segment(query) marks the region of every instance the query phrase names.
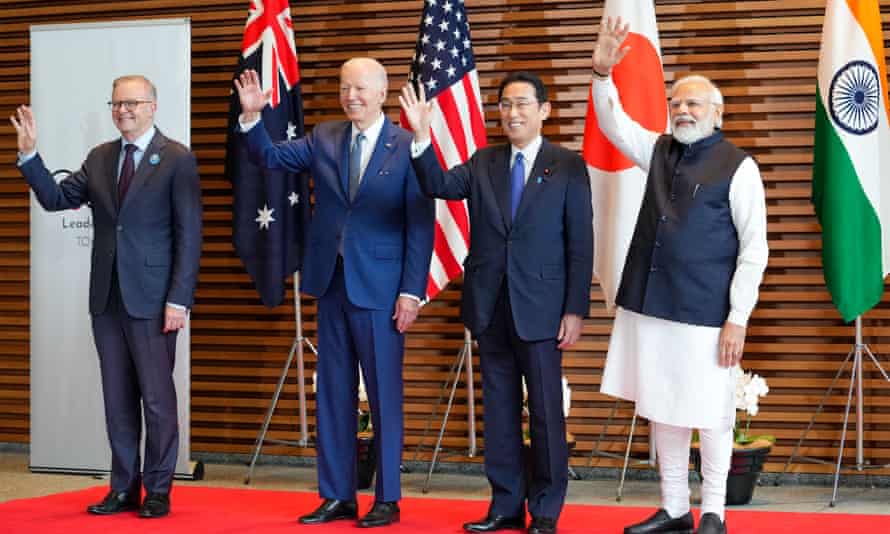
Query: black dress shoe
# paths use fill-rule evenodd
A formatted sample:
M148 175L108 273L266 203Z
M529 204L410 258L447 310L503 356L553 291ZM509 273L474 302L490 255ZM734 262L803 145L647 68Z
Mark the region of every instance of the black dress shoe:
M643 522L632 525L624 529L624 534L639 534L662 533L687 534L693 534L694 524L694 520L690 511L678 518L671 518L667 512L663 509L659 509L655 514Z
M478 521L465 523L463 527L466 532L492 532L505 529L525 529L525 517L511 517L496 515L490 513L487 517Z
M139 509L139 496L138 492L119 492L111 489L100 503L92 504L87 507L87 512L91 514L102 515L110 515L128 511L134 511Z
M397 502L375 502L371 509L363 518L358 521L358 527L365 528L377 527L389 525L400 521L400 511Z
M699 527L697 531L698 534L726 534L726 529L725 522L720 520L719 516L711 511L702 515L700 519Z
M549 518L540 517L536 518L533 518L528 530L528 534L555 534L556 530L556 520Z
M151 519L152 518L160 518L168 515L170 511L170 502L168 494L156 493L148 493L139 512L139 517Z
M332 499L325 499L319 507L311 513L301 516L298 521L303 524L318 524L325 523L336 520L349 519L357 519L357 509L355 500L347 501Z

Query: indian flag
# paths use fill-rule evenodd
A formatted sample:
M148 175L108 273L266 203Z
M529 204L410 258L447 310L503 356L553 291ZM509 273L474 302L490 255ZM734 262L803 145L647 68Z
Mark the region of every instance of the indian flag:
M645 190L647 175L617 149L605 136L599 128L593 104L591 88L585 126L583 152L590 176L594 219L594 271L602 287L607 307L612 309L621 279L623 268ZM632 119L651 131L662 133L666 131L668 122L665 88L658 32L653 1L606 0L602 17L620 18L629 24L629 33L623 46L631 46L628 55L613 68L612 75L624 109Z
M822 229L824 277L834 303L845 321L851 321L871 308L880 301L883 291L883 280L890 270L890 247L888 241L890 222L890 128L888 124L887 81L881 22L878 0L829 0L826 10L818 70L812 201Z

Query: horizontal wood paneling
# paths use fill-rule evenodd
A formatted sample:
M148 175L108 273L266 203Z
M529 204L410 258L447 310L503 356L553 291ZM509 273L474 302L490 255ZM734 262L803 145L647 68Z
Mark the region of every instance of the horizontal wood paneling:
M707 75L721 86L728 102L725 130L731 139L758 158L767 190L771 260L748 334L746 366L767 378L772 389L751 428L779 438L766 469L779 471L854 340L852 327L842 323L833 309L821 273L819 228L809 202L816 70L824 0L655 2L667 82L691 71ZM294 335L292 291L285 304L272 310L262 307L231 245L231 189L223 174L227 98L247 10L247 2L215 0L171 1L4 1L0 1L0 115L7 116L28 97L29 81L28 27L32 24L187 16L193 23L192 142L200 163L205 210L205 243L192 326L192 451L249 453ZM554 112L544 129L549 139L580 150L587 102L590 57L603 2L542 0L467 0L490 141L501 142L493 91L506 71L535 69L552 88ZM393 120L398 116L396 92L406 80L420 16L421 1L366 1L292 1L295 36L300 58L307 127L341 116L337 96L338 65L351 56L368 54L382 60L389 68L391 92L386 111ZM11 127L0 131L0 211L0 441L28 441L29 262L27 190L14 168L15 140ZM449 369L464 341L458 317L459 283L455 284L424 310L406 342L406 457L412 457ZM578 439L571 463L584 466L614 403L597 392L612 320L596 283L591 289L591 315L580 343L565 355L564 366L574 391L569 428ZM875 463L890 462L890 385L866 365L865 455ZM829 460L836 454L848 378L844 376L805 444L804 453ZM890 353L890 307L884 302L866 316L864 334L875 354ZM273 423L273 437L295 440L298 402L292 373ZM614 424L605 429L602 450L622 451L632 412L629 403L620 404ZM446 446L466 448L466 398L462 387L446 433ZM316 308L313 299L302 299L305 335L316 338ZM634 441L634 452L645 455L648 429L643 424ZM832 467L795 462L795 472L828 473ZM269 445L266 453L312 455L314 451ZM886 39L890 19L890 0L881 1ZM617 460L595 457L592 466L618 466ZM477 413L484 413L477 375ZM315 357L307 356L310 376Z

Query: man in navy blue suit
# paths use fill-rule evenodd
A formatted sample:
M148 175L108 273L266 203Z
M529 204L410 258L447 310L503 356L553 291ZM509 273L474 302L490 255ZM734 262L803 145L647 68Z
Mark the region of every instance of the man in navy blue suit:
M568 456L561 390L561 351L578 341L589 306L589 292L592 275L592 213L589 180L584 161L575 153L552 144L541 137L542 124L550 112L546 87L534 73L518 72L507 76L500 85L498 97L502 126L510 144L488 147L476 152L469 161L444 173L430 144L431 105L409 85L403 89L400 101L414 133L412 161L422 189L428 196L452 200L468 199L470 214L470 252L466 258L461 317L480 344L485 414L485 469L492 488L492 500L487 517L464 525L466 531L479 532L524 528L526 502L531 515L530 534L553 534L567 488ZM521 382L524 376L528 391L533 472L528 482L522 469Z
M90 276L89 307L100 365L107 430L112 454L110 490L102 502L87 507L91 514L108 515L139 508L140 517L155 518L169 514L169 495L176 463L178 446L177 402L173 379L177 331L184 326L188 309L192 304L199 268L202 223L201 194L195 155L186 147L164 136L153 124L158 95L154 86L145 76L123 76L114 81L109 107L121 137L93 148L79 170L57 184L37 152L36 122L30 108L22 105L11 120L18 133L19 169L36 195L38 202L48 211L75 209L89 202L95 223ZM143 412L146 430L144 466L139 458ZM139 505L143 484L147 495Z
M300 523L313 524L357 517L356 498L357 361L362 366L376 435L377 471L374 506L357 524L362 527L384 526L399 520L400 464L403 441L403 334L414 321L426 287L433 242L434 203L422 195L410 162L410 134L390 122L381 110L387 94L387 74L382 65L372 58L354 58L343 64L340 74L340 102L349 121L320 122L305 138L273 145L259 119L270 93L263 94L256 71L245 71L235 83L243 111L240 121L252 160L265 167L311 173L314 181L315 206L304 255L301 290L318 298L318 348L316 413L319 493L324 502L312 513L300 517Z

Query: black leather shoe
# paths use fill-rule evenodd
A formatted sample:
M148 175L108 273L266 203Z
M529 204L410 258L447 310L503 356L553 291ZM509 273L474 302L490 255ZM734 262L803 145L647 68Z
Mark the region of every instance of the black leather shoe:
M170 502L168 494L156 493L148 493L143 501L142 506L139 512L139 517L151 519L152 518L160 518L168 515L170 511Z
M662 533L687 534L693 534L694 524L694 520L690 511L678 518L671 518L664 509L659 509L657 512L643 522L632 525L624 529L624 534L639 534Z
M357 509L355 501L346 501L334 499L325 499L319 507L311 513L301 516L298 521L303 524L318 524L325 523L336 520L349 519L357 519Z
M365 528L377 527L389 525L400 521L400 511L397 502L379 502L375 501L374 505L368 513L361 519L357 523L358 527Z
M702 515L700 519L699 527L697 531L698 534L726 534L726 529L725 522L720 520L719 516L714 513L710 512Z
M528 530L528 534L555 534L556 530L556 519L540 517L538 518L533 518Z
M488 516L478 521L465 523L463 527L466 532L492 532L507 529L525 529L525 517L511 517L489 514Z
M91 514L102 515L110 515L128 511L135 511L139 509L139 494L136 492L118 492L114 490L110 490L109 492L100 503L92 504L87 507L87 512Z

